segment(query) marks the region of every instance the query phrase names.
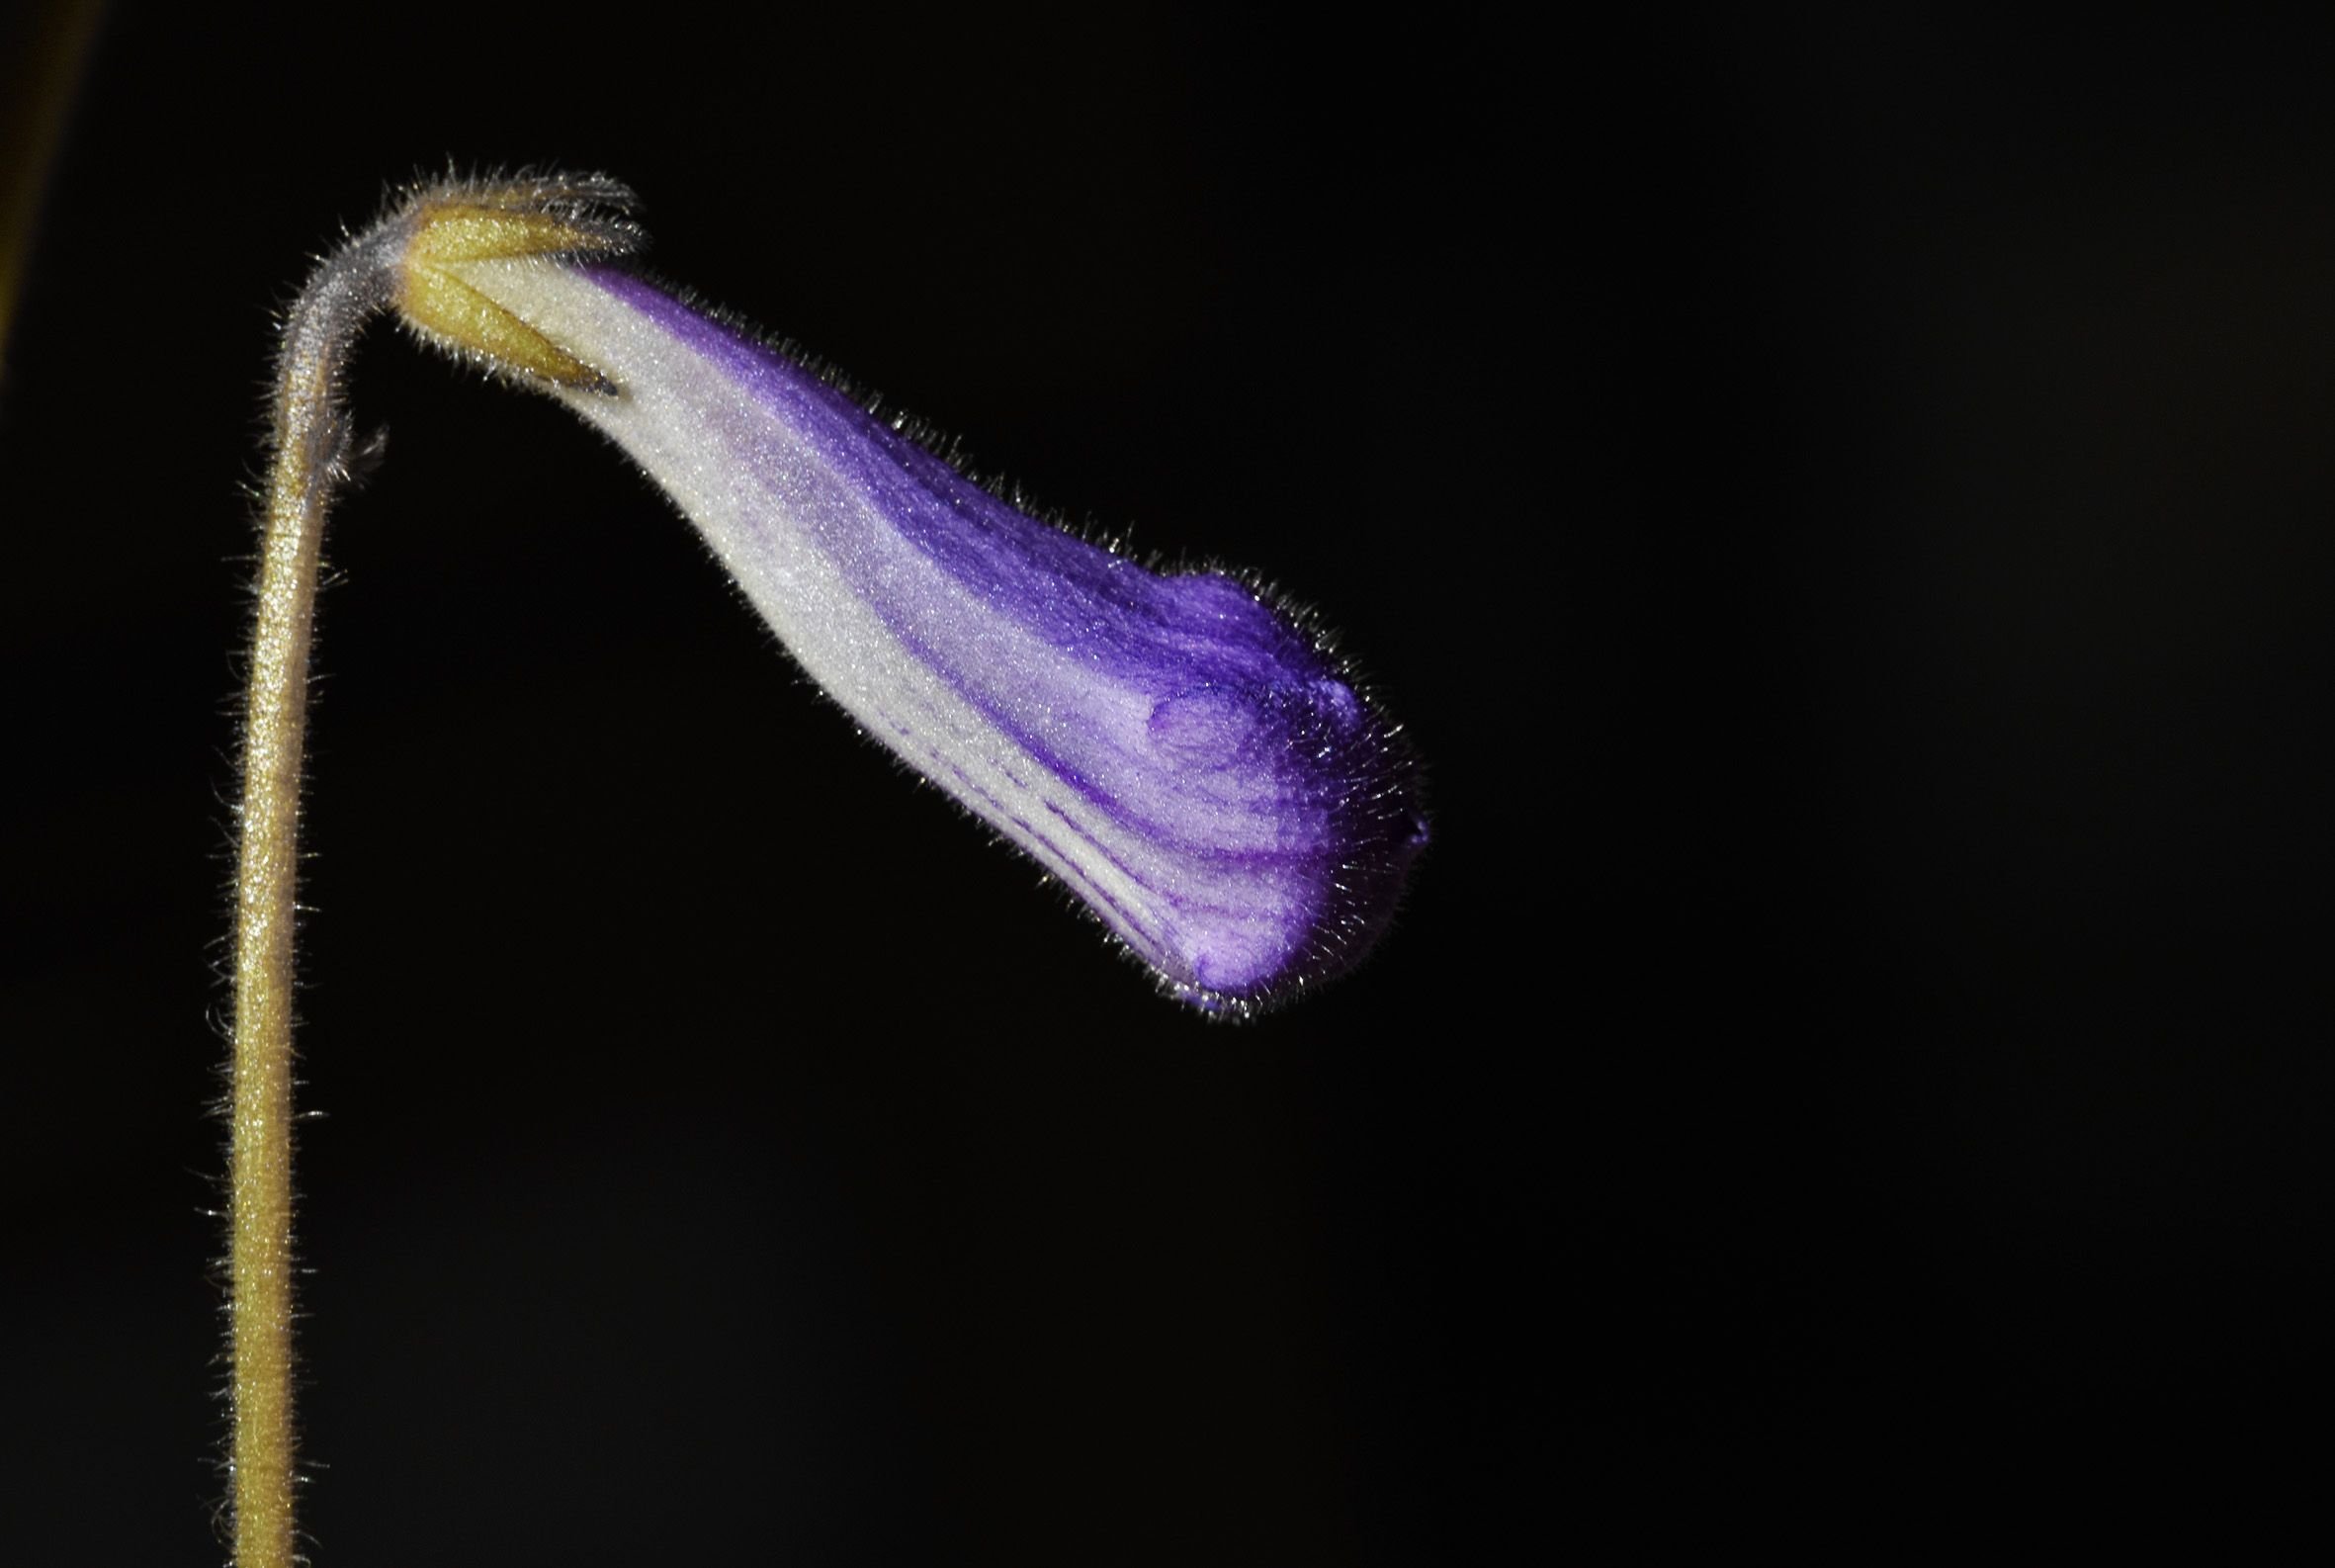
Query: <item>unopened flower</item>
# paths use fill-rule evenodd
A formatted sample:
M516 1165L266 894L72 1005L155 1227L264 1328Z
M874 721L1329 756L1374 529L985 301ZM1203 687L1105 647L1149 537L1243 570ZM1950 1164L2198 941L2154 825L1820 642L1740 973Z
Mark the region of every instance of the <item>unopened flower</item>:
M1409 745L1359 692L1306 622L1240 578L1215 570L1164 574L1018 510L778 347L618 266L565 256L527 225L584 220L565 207L548 220L528 186L451 187L419 197L400 274L399 307L425 334L546 387L614 441L670 496L804 668L874 738L1059 878L1178 997L1211 1010L1240 1010L1350 966L1383 929L1426 829Z

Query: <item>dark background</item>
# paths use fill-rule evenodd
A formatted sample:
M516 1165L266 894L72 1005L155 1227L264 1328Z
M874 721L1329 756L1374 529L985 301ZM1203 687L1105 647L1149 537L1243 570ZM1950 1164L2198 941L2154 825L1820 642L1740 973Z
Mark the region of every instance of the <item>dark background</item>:
M304 981L307 1524L319 1563L1427 1563L1532 1540L1589 1553L1710 1529L1827 1528L1863 1501L1923 1532L2077 1460L2220 1448L2324 1405L2329 1309L2329 606L2335 587L2335 156L2326 28L2055 30L1947 13L1852 26L1592 29L1532 44L1501 21L1192 22L1169 10L766 9L756 23L316 7L219 19L125 3L102 26L55 168L0 389L9 783L0 969L4 1555L18 1561L215 1562L216 1061L232 700L271 317L313 252L414 171L534 162L614 172L643 193L656 269L829 357L1053 503L1173 556L1254 566L1326 611L1429 759L1437 835L1399 926L1360 974L1255 1026L1213 1027L1165 1002L1035 876L863 742L798 679L660 499L567 415L374 334L354 393L388 458L333 525L312 753Z

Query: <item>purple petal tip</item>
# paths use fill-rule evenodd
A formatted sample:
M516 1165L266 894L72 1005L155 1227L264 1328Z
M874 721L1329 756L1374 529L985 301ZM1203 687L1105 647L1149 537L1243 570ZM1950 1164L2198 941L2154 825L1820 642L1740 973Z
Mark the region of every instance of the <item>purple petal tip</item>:
M1017 509L784 351L620 269L506 266L475 274L474 283L622 386L619 397L566 393L570 405L623 446L676 501L768 623L821 686L881 742L1059 878L1178 999L1216 1015L1242 1015L1352 966L1384 930L1427 831L1417 763L1406 740L1365 698L1303 617L1222 571L1162 574Z

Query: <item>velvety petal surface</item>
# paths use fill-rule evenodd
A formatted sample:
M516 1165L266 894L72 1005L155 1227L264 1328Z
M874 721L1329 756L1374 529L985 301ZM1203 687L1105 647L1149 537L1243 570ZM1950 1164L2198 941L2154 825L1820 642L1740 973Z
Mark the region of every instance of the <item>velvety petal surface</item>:
M1347 967L1382 930L1425 830L1411 751L1301 623L1247 584L1215 570L1166 575L1017 510L781 350L624 270L500 259L459 268L469 285L605 377L615 392L568 388L558 394L619 445L666 491L804 668L874 737L1059 878L1176 995L1203 1007L1236 1010Z

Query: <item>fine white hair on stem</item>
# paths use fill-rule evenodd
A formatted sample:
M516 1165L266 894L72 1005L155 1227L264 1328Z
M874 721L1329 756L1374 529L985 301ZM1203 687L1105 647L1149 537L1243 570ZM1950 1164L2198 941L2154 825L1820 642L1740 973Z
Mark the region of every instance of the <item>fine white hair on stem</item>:
M507 182L447 182L418 189L319 261L284 319L272 393L271 444L245 695L233 923L234 980L228 1096L230 1431L227 1446L234 1562L238 1568L286 1568L304 1559L297 1548L297 1437L294 1419L293 1040L300 812L309 659L322 532L334 492L348 479L354 451L343 386L352 346L370 319L413 294L415 250L432 242L464 254L616 255L633 248L639 236L622 215L628 197L614 181L526 175ZM562 380L562 357L542 361L537 372Z

